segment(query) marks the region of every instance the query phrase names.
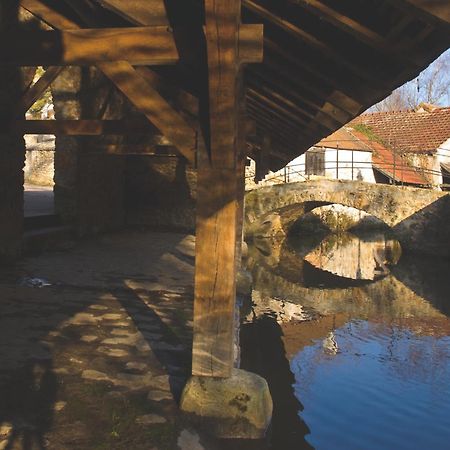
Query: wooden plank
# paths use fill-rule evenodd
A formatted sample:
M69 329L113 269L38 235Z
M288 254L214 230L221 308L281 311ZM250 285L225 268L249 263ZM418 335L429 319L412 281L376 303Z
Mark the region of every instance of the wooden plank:
M429 15L446 23L447 25L450 24L450 4L448 0L407 0L405 4L410 4Z
M267 109L271 109L288 118L292 122L297 124L301 126L308 126L309 122L308 119L303 118L276 102L269 98L265 95L253 89L247 89L247 96L261 104L265 105Z
M259 63L263 62L263 48L264 44L263 33L264 28L263 25L257 24L242 24L239 28L239 59L241 63Z
M88 153L95 153L117 155L140 155L144 156L167 157L179 157L180 155L176 148L172 146L150 145L128 144L108 144L106 145L96 146L94 150Z
M92 65L98 62L122 60L125 56L130 63L137 65L160 65L173 64L178 61L178 54L172 33L165 27L136 27L134 28L117 28L87 29L60 31L47 31L39 30L10 32L4 35L0 35L0 59L2 63L26 66L45 65Z
M262 145L256 161L255 176L255 182L259 182L259 181L263 180L269 171L269 158L271 151L272 144L271 139L269 135L264 135Z
M148 67L141 66L136 67L136 71L155 89L177 109L184 111L195 117L197 117L199 113L199 101L197 97L173 84L169 83L166 79L155 73L155 71Z
M421 60L398 47L395 42L382 36L376 32L348 16L340 13L319 0L301 0L296 3L317 15L323 20L325 20L370 46L395 60L400 60L407 64L411 65L420 69L423 64Z
M137 25L156 26L160 25L167 26L169 25L164 0L148 0L144 1L140 0L100 0L99 3L104 7L116 13L127 20Z
M32 85L26 91L18 103L15 111L15 115L18 116L25 114L36 101L43 95L50 85L57 77L61 72L64 69L61 67L52 66L47 68L43 75Z
M253 13L268 21L293 37L302 41L308 45L320 51L324 56L328 58L336 64L356 74L365 80L376 86L383 85L383 80L377 77L374 73L367 70L353 61L345 57L343 53L338 51L327 43L322 41L311 34L280 17L270 11L252 0L242 0L242 5Z
M355 104L360 104L362 99L366 102L370 98L377 94L378 92L368 86L364 86L364 91L361 90L360 86L352 86L351 92L346 92L351 90L347 88L345 93L341 90L346 88L346 85L341 83L334 75L334 72L321 70L313 64L301 58L297 58L279 45L265 37L264 41L265 47L281 57L288 63L293 66L293 70L297 70L300 74L304 70L317 78L318 83L323 83L326 85L332 86L335 90L341 92L341 95L350 99ZM312 92L312 90L319 95L320 89L316 88L313 86L303 86ZM266 58L266 60L270 60L270 58Z
M197 134L157 91L127 62L123 61L112 63L102 63L96 64L100 69L148 119L153 124L161 131L191 164L195 164L195 151L197 144Z
M20 0L20 5L34 15L51 27L63 30L77 29L80 28L79 24L53 9L40 0Z
M111 135L136 134L151 134L157 130L146 120L81 120L15 120L8 128L9 132L21 134L40 134L80 136L82 135L86 136Z

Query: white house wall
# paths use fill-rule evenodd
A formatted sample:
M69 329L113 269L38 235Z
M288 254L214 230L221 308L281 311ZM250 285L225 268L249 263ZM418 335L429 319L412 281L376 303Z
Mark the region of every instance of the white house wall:
M338 149L327 148L325 151L325 178L348 180L358 180L372 183L376 183L372 166L372 153L366 151L336 150Z

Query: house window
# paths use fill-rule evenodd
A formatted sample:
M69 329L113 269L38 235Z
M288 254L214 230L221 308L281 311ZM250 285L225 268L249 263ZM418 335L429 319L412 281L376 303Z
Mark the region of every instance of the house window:
M306 152L306 157L305 161L306 167L306 175L312 175L325 176L325 149L314 149Z

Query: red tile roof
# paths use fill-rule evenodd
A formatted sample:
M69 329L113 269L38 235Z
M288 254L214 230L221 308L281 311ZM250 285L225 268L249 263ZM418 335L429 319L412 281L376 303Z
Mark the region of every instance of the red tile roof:
M389 147L403 153L407 152L422 153L435 152L444 142L450 138L450 107L439 108L429 105L425 105L416 111L383 112L363 114L350 122L349 126L363 124L367 126Z
M352 134L367 145L372 148L372 166L388 177L398 182L409 184L428 185L429 183L425 177L413 167L409 161L405 157L380 143L369 139L367 136L362 133L352 130Z
M349 126L345 126L323 139L313 147L338 148L342 150L367 151L372 152L372 163L373 167L385 175L394 180L408 184L425 185L429 184L426 178L412 166L410 162L404 157L398 151L394 153L392 149L375 140L371 139L365 134Z

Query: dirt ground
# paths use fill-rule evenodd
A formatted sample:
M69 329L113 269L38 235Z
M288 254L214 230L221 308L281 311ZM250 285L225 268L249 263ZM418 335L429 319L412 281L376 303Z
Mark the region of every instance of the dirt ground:
M55 449L131 449L135 450L214 449L216 444L204 442L179 412L177 401L190 371L192 331L192 297L194 250L194 237L177 234L132 231L80 242L72 249L23 259L17 266L0 270L0 449Z

